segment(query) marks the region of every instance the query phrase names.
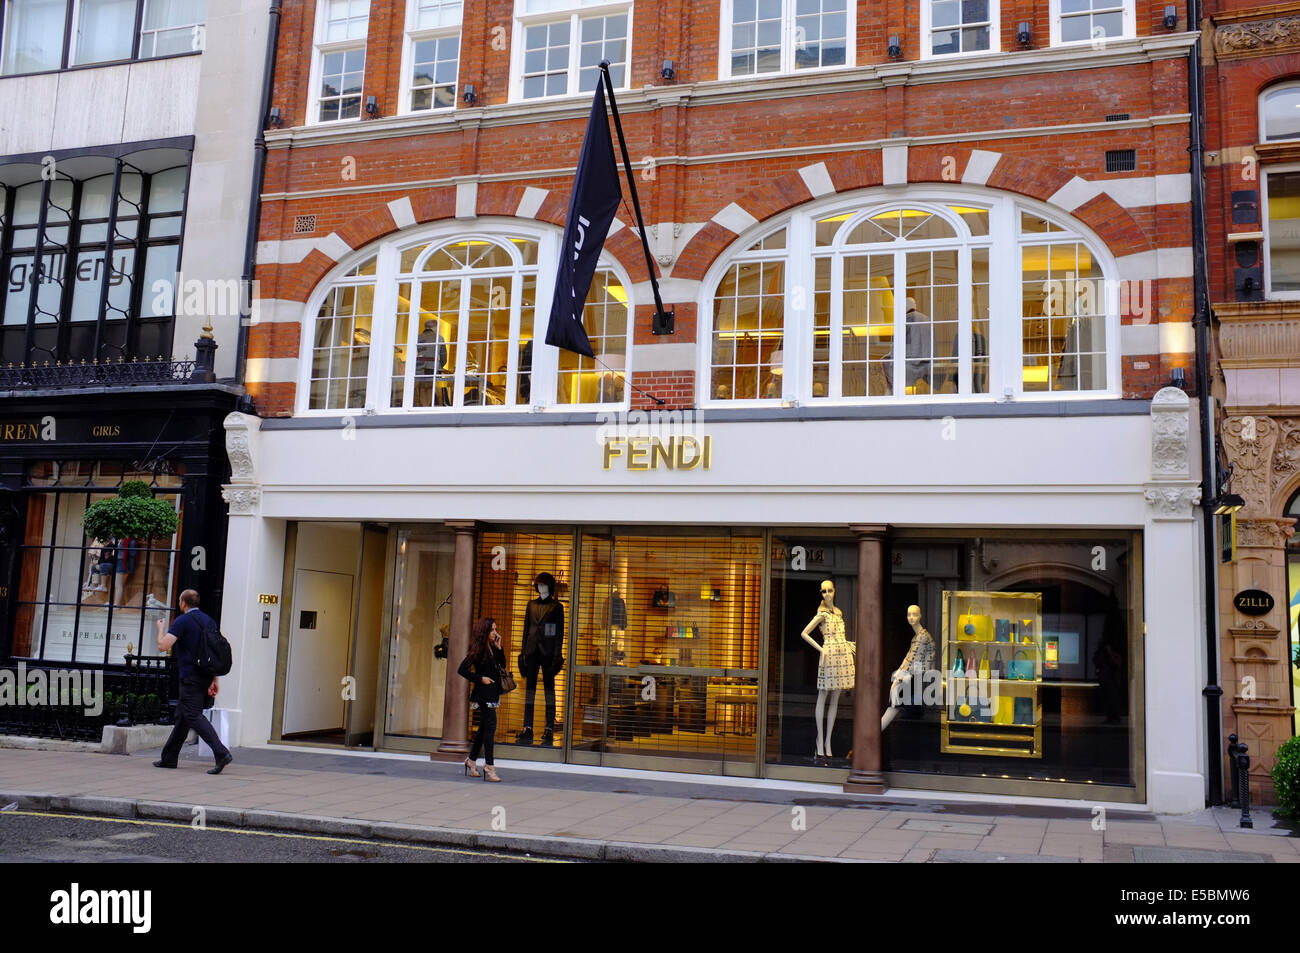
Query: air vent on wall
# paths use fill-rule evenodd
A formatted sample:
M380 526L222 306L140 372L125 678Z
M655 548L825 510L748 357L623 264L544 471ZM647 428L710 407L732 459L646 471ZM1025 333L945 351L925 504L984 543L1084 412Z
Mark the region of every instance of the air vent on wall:
M299 215L294 218L293 234L309 234L316 230L316 215Z
M1107 114L1105 117L1105 122L1117 122L1129 120L1131 117L1129 113L1115 113L1111 114Z
M1128 149L1126 150L1106 150L1105 155L1105 172L1130 172L1136 170L1136 150Z

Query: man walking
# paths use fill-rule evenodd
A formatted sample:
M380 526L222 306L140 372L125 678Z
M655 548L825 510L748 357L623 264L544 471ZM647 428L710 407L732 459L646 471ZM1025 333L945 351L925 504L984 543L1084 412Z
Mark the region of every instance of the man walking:
M180 691L174 728L162 751L161 759L152 763L158 768L176 768L182 746L192 727L215 754L215 767L206 772L217 776L233 759L231 753L222 742L212 725L203 715L206 697L218 694L218 679L205 676L197 670L197 661L206 629L215 624L211 618L200 610L198 592L186 589L180 594L179 601L181 611L166 634L163 630L164 620L157 620L157 642L160 653L174 648L180 679Z

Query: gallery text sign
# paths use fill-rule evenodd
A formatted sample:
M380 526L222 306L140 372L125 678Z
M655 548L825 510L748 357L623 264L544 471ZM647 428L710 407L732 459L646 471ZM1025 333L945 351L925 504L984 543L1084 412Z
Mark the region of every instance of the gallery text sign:
M621 460L628 471L647 471L661 469L680 470L711 469L712 437L683 435L666 437L649 436L605 437L603 448L603 468L608 471L614 467L615 461Z

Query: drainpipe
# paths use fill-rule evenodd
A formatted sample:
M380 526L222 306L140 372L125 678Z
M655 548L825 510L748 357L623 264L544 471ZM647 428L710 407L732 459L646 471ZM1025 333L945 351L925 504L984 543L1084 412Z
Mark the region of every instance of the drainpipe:
M247 289L251 300L254 275L261 202L260 197L263 188L267 153L265 138L265 126L270 111L276 56L281 19L281 0L270 0L268 33L265 54L262 92L259 105L258 129L254 144L254 164L250 189L249 212L242 279L243 287ZM243 384L247 357L249 323L246 318L241 318L238 337L235 379L237 384Z
M1193 322L1196 344L1196 386L1198 397L1201 446L1201 505L1203 513L1203 531L1207 683L1204 689L1207 740L1209 805L1223 804L1221 699L1223 690L1219 683L1218 582L1219 555L1215 535L1214 499L1217 495L1215 465L1217 461L1209 361L1211 315L1209 301L1204 183L1204 79L1201 58L1202 38L1198 37L1189 55L1189 106L1191 114L1191 185L1194 267L1194 309ZM1189 28L1200 29L1200 0L1187 0Z

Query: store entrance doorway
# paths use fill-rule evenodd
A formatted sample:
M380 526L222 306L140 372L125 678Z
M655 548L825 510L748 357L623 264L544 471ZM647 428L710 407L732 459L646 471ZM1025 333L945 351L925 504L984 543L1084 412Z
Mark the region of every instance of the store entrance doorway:
M300 569L295 572L283 723L281 738L340 743L344 741L346 709L343 680L348 668L352 626L353 579L342 573Z

